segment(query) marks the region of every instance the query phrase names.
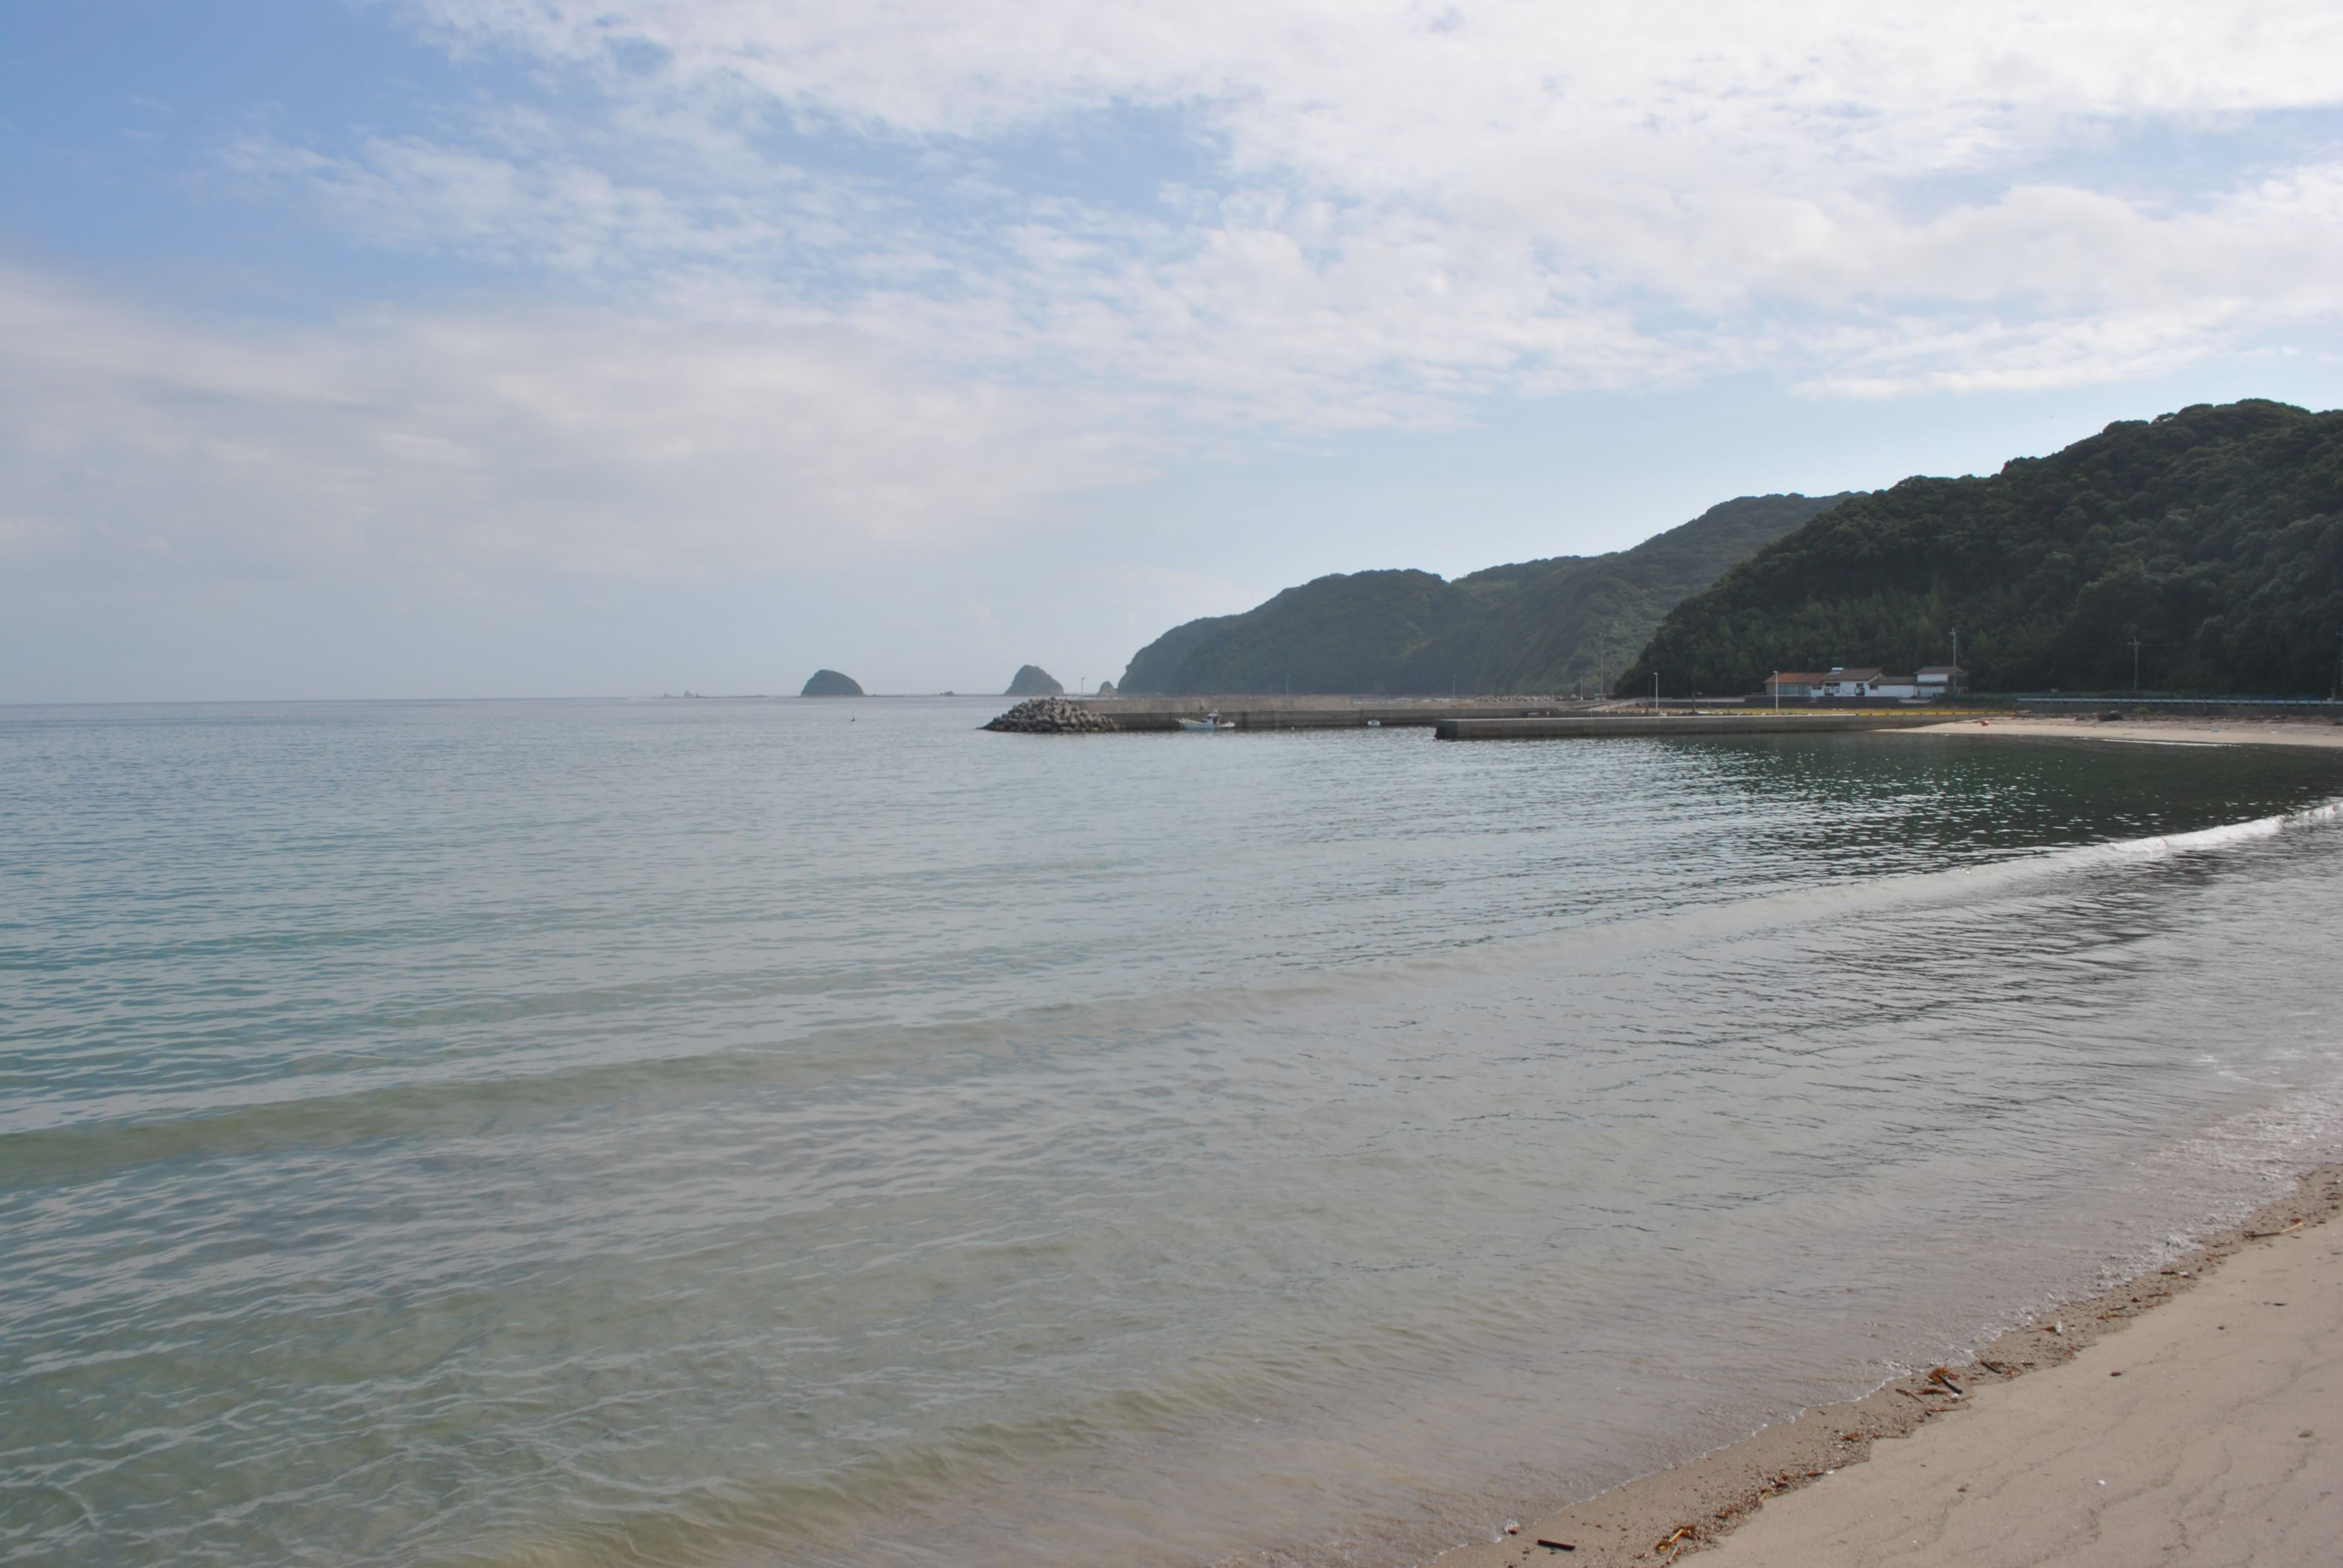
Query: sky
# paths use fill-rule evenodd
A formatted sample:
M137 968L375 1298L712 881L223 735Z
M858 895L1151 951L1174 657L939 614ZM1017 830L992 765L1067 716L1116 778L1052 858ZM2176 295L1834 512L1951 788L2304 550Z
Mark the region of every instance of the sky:
M1406 565L1451 576L1503 561L1621 548L1738 494L1873 487L2051 451L2117 420L2247 396L2343 406L2343 10L2329 0L1517 4L1163 0L85 0L0 7L0 702L788 692L826 665L880 692L999 691L1023 662L1094 685L1163 629L1324 573Z

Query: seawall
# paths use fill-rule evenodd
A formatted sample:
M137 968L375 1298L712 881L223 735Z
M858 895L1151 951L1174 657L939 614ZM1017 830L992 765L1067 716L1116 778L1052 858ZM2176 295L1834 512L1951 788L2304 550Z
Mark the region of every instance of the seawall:
M1597 705L1564 699L1362 699L1319 696L1280 697L1246 695L1220 698L1145 697L1075 699L1087 709L1112 720L1124 731L1176 730L1183 719L1196 719L1212 711L1242 731L1429 727L1456 716L1524 718L1584 713Z
M1433 728L1437 738L1444 740L1665 738L1767 734L1811 734L1916 728L1958 721L1957 715L1895 713L1783 715L1648 715L1522 717L1461 717L1440 719Z

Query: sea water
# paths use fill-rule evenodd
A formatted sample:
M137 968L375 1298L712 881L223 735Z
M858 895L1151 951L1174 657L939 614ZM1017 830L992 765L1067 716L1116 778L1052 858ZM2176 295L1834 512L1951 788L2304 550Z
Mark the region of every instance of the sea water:
M1934 1359L2165 1255L2343 1139L2343 1033L2332 1000L2343 919L2343 753L1934 735L1442 745L1420 730L1029 739L980 732L997 700L781 700L0 709L0 1558L70 1564L1408 1563Z

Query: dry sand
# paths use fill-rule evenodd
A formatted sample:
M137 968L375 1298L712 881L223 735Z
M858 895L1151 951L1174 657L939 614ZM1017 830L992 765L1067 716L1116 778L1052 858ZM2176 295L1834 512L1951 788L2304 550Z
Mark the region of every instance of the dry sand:
M2248 1564L2273 1568L2343 1563L2343 1166L2308 1174L2297 1191L2180 1261L1996 1341L1976 1363L1903 1379L1857 1402L1805 1412L1795 1421L1539 1520L1503 1543L1463 1547L1439 1558L1440 1568L1661 1564L1696 1552L1716 1568L2072 1564L2078 1568Z
M2144 1568L2150 1564L2333 1565L2343 1560L2343 1226L2318 1223L2258 1245L2224 1263L2204 1285L2059 1366L2005 1387L1976 1390L1974 1409L1875 1452L1868 1465L1765 1506L1708 1558L1715 1568L1849 1568L1870 1564Z
M2195 744L2273 744L2343 749L2343 726L2328 719L2217 719L2136 717L2111 721L2097 718L2010 717L1991 716L1949 719L1944 724L1911 729L1880 731L1886 735L2049 736L2096 739Z

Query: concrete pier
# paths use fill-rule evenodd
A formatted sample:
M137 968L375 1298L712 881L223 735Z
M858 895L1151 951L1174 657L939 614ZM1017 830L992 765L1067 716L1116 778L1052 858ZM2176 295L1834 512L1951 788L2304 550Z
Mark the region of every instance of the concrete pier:
M1960 713L1890 708L1861 710L1782 712L1709 699L1685 706L1706 711L1654 714L1646 707L1634 709L1618 701L1545 698L1413 699L1233 695L1215 698L1119 697L1068 699L1129 731L1173 731L1183 719L1200 719L1211 711L1242 732L1403 728L1431 729L1444 739L1542 739L1833 732L1917 726L1957 720Z
M1361 699L1317 696L1278 697L1248 695L1214 698L1133 697L1078 699L1085 709L1111 719L1125 731L1176 730L1182 719L1200 719L1212 710L1241 731L1343 729L1368 728L1430 728L1445 719L1469 714L1476 718L1531 718L1584 713L1594 706L1563 699L1528 699L1510 701L1483 699Z
M1663 738L1835 733L1909 728L1957 721L1959 715L1947 713L1775 714L1754 712L1727 715L1585 715L1539 717L1454 717L1440 719L1433 727L1436 738L1447 740Z

